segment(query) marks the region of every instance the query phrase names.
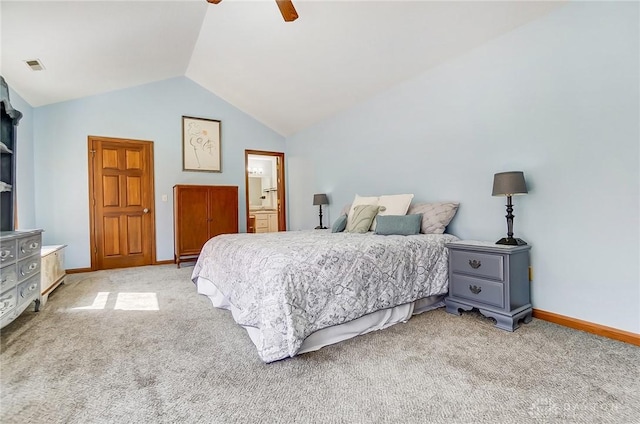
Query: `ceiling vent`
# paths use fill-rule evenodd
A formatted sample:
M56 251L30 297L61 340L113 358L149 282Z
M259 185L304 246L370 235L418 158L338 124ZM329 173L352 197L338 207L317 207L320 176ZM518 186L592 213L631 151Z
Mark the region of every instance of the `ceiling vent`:
M39 59L35 59L31 60L26 60L24 61L31 70L36 71L40 71L45 69L43 65L40 61Z

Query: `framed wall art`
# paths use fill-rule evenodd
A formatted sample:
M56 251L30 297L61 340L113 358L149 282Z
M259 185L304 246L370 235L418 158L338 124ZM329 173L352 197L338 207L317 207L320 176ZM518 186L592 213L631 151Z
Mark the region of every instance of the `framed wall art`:
M182 118L183 144L183 171L222 172L221 167L221 122L217 120L184 116Z

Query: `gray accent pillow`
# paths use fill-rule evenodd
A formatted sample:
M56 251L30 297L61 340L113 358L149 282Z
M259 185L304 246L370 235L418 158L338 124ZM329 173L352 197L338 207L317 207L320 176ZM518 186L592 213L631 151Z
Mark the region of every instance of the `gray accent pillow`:
M355 206L346 227L345 232L354 233L367 233L373 220L376 216L380 206L372 205L359 205Z
M333 233L342 232L345 230L347 223L347 215L346 214L339 216L334 222L331 231Z
M422 214L421 233L428 234L440 234L444 233L445 229L455 215L460 204L456 202L437 202L435 203L420 203L412 204L409 208L407 214Z
M413 214L409 215L378 215L376 218L376 226L375 233L381 235L415 235L420 233L422 218L422 214Z

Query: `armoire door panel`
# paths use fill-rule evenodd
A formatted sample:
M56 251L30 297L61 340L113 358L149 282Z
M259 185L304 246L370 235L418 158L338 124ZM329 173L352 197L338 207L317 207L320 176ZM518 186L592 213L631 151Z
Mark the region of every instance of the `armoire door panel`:
M226 189L219 189L215 188L211 190L210 203L209 238L222 234L238 232L237 195L237 191ZM235 213L228 213L231 211L235 211Z
M179 213L184 218L179 221L180 243L179 250L187 254L198 254L204 244L209 238L207 229L208 223L208 206L207 202L208 190L197 187L190 190L181 190L179 196L178 204L181 209Z

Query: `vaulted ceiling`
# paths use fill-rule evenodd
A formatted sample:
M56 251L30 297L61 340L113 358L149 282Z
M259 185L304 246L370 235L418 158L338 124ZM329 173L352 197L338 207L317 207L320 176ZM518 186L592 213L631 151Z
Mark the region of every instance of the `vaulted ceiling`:
M296 21L285 24L274 0L225 0L216 5L200 0L164 1L4 1L0 2L1 45L0 72L18 94L35 107L179 76L187 77L281 134L287 136L459 55L550 12L565 2L507 1L360 1L337 0L329 1L293 0L300 17ZM32 71L23 61L39 59L46 68L42 71Z

